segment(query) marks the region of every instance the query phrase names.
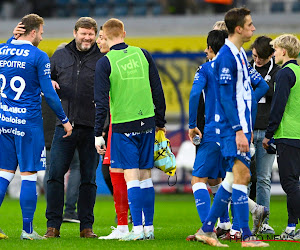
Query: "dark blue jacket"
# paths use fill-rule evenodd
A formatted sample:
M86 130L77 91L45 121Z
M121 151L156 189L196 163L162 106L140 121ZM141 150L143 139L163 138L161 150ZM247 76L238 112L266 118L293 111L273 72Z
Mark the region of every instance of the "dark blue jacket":
M76 47L75 40L73 40L62 49L56 51L50 59L51 65L51 78L59 83L60 88L57 92L61 100L62 106L72 125L73 124L94 127L95 122L94 84L96 62L104 55L100 51L96 43L92 47L87 54L86 54L80 59L79 53ZM58 121L57 124L61 124Z

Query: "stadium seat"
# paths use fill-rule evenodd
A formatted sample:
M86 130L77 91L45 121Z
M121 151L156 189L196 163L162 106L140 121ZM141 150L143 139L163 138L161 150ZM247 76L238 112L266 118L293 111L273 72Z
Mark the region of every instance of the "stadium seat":
M134 16L146 16L147 14L147 7L145 6L133 6L132 13Z
M271 5L271 13L281 13L285 11L285 3L283 2L273 2Z
M107 7L103 7L99 6L95 8L94 11L94 15L97 17L107 17L109 14L109 8Z
M63 6L71 3L71 0L56 0L56 5L61 6Z
M148 0L133 0L131 1L133 5L146 5L148 2Z
M127 6L118 6L114 7L114 15L119 16L127 16L129 11L129 10Z
M62 18L69 17L71 16L71 12L69 8L63 7L58 7L54 13L55 16Z
M127 5L129 4L129 0L113 0L113 3L116 8L119 4L119 6L122 5L122 6Z
M294 2L292 5L292 12L300 12L300 2L298 1L299 2Z
M89 8L83 8L79 6L79 7L76 8L76 16L80 17L91 16L91 14Z
M90 4L90 0L76 0L77 4Z
M110 1L111 0L95 0L94 4L95 3L97 5L108 5Z
M162 15L163 13L162 7L160 5L156 5L152 7L152 14L155 16Z

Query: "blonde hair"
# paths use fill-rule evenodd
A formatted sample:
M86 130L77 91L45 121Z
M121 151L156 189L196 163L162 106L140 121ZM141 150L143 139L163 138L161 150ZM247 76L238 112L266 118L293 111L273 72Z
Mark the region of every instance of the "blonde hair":
M223 30L227 31L227 27L226 26L225 21L217 21L213 26L213 30Z
M111 38L122 36L124 32L124 24L121 20L114 18L112 18L110 19L104 23L103 28L103 33L104 31L108 39L113 39Z
M300 50L300 42L298 38L292 34L284 34L280 36L271 41L270 44L271 45L274 47L282 48L286 50L289 57L292 58L297 58L299 54Z

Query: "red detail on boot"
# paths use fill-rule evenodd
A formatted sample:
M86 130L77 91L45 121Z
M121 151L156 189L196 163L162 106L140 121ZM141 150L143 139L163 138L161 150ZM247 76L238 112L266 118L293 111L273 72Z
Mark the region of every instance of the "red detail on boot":
M111 180L113 187L113 194L116 212L118 221L118 225L128 225L128 209L129 209L127 193L127 187L126 182L124 178L124 173L120 173L110 172Z

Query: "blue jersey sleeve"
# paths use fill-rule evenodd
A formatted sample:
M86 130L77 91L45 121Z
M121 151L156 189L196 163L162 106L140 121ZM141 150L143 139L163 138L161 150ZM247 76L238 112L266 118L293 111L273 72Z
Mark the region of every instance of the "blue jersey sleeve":
M220 85L220 102L223 108L225 115L231 126L234 131L237 131L242 129L239 118L238 114L236 98L235 100L234 96L235 94L237 69L236 62L234 58L230 58L223 56L218 59L220 60L219 64L218 73Z
M40 83L41 89L45 97L46 101L50 107L61 121L64 124L68 122L69 121L62 108L60 100L52 85L51 81L50 62L50 61L46 53L40 51L40 55L37 58L36 64L37 66L38 78Z
M202 91L206 85L207 81L207 76L206 76L204 68L200 66L195 75L193 85L190 93L189 106L189 128L192 129L196 127L197 125L197 114L200 96Z
M248 64L248 70L251 80L251 84L255 90L254 93L255 98L256 102L260 102L259 101L267 92L269 88L268 84L265 81L262 77L256 70L251 67L249 63Z

